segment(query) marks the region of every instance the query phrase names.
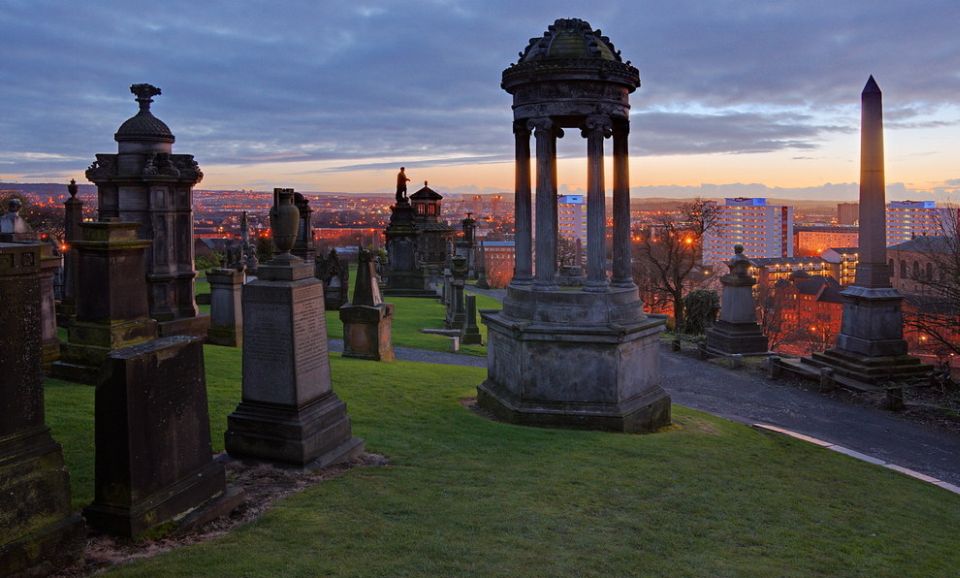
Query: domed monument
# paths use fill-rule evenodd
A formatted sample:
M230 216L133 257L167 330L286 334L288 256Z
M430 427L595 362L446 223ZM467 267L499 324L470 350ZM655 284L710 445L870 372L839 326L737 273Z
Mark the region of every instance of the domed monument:
M478 387L478 404L503 418L518 423L640 432L651 431L670 423L670 398L660 386L658 341L664 321L647 317L631 274L628 148L630 96L640 85L639 73L601 32L580 19L559 19L540 37L532 39L517 61L502 73L502 88L512 95L516 146L515 221L516 265L501 311L481 315L489 330L488 379ZM587 144L588 188L587 278L582 288L561 290L557 282L558 237L556 139L564 137L564 128L579 129ZM613 137L613 247L612 274L608 281L604 245L605 231L604 140ZM530 133L536 141L536 237L533 233L530 157Z
M129 87L139 105L139 111L120 126L114 136L118 146L118 154L96 154L96 160L86 172L87 178L98 186L98 216L100 221L115 219L139 224L137 234L140 239L153 241L147 252L147 275L149 316L157 321L160 336L187 334L204 337L209 323L209 316L199 316L194 293L194 245L192 203L192 188L204 177L193 155L171 153L175 137L165 123L153 115L150 109L153 97L161 94L161 90L149 84L136 84Z

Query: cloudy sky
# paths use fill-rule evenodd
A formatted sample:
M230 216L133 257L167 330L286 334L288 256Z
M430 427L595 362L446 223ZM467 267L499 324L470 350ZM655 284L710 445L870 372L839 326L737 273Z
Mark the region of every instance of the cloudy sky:
M956 0L734 1L730 0L546 1L318 2L314 0L181 2L0 0L0 181L54 181L81 176L96 152L115 152L114 131L137 108L127 86L145 81L163 88L152 109L176 134L175 152L195 154L206 174L202 188L267 188L289 185L305 191L390 192L396 168L403 163L413 179L447 192L510 191L513 180L510 96L499 88L500 73L556 18L579 17L600 28L640 70L643 86L632 96L632 185L640 195L735 194L854 198L858 173L859 93L871 73L884 91L888 185L893 198L960 197L960 42L957 37L960 3ZM569 191L585 187L585 141L572 131L560 142L560 180Z

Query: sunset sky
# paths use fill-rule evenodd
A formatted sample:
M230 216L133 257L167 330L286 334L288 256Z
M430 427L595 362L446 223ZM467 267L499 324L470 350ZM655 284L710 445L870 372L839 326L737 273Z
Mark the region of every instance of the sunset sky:
M500 192L513 190L511 97L499 87L500 74L529 42L558 17L579 17L600 28L640 71L642 86L632 97L631 176L636 196L747 195L834 199L855 198L858 173L859 93L871 73L884 91L888 196L895 198L959 200L960 185L960 45L957 38L960 1L681 1L375 2L257 1L166 2L0 0L0 181L43 182L79 179L97 152L115 152L114 131L137 110L128 85L145 81L163 88L152 109L176 134L175 152L194 154L206 174L202 189L294 187L304 191L390 192L397 168L404 164L415 183L425 180L442 192ZM561 182L568 192L585 188L585 141L573 130L559 144Z

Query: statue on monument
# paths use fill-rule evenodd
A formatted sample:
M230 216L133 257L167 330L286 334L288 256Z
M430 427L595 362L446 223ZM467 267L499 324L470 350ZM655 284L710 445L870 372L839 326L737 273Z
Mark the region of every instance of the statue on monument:
M411 180L405 173L405 167L402 166L397 176L396 203L408 203L407 190L407 183Z

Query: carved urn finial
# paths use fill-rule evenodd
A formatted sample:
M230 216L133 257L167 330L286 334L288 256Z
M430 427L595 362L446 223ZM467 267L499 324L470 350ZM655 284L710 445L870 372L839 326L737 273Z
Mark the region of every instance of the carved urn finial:
M78 192L78 187L76 183L75 179L71 179L68 188L68 192L71 196L71 200L75 198Z
M299 226L299 211L294 204L294 188L275 188L275 206L270 215L274 242L278 251L285 256L289 256L295 242Z
M161 94L161 89L150 84L144 83L130 85L130 92L137 96L136 100L139 103L141 112L149 112L150 108L150 105L153 101L152 97Z

